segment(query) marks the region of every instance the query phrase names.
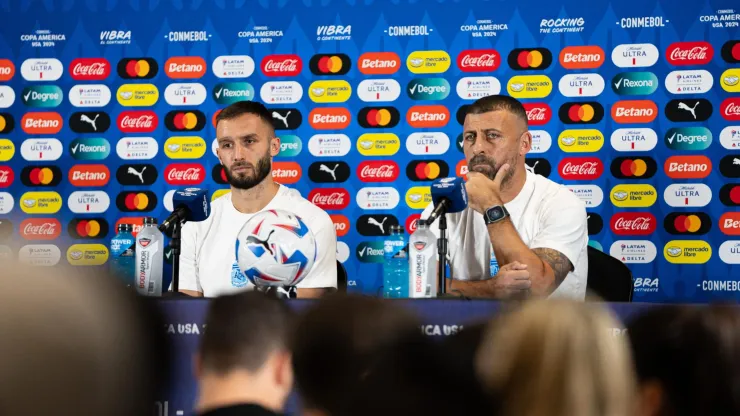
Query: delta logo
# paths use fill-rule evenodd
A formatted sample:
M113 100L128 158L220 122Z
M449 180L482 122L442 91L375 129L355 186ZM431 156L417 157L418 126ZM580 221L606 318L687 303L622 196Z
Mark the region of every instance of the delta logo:
M168 112L165 118L165 125L168 130L176 132L189 131L194 131L192 132L200 131L205 127L206 121L206 117L204 113L198 110L178 111L178 110Z
M665 162L664 169L667 176L674 179L702 179L707 177L712 171L712 162L708 157L699 155L683 155L679 156L670 156Z
M603 173L604 168L603 163L600 159L593 157L582 157L580 158L566 158L561 161L558 168L559 174L564 180L594 180L599 178Z
M311 100L317 103L337 103L346 102L350 97L352 93L352 89L349 83L343 80L320 80L318 81L314 81L309 87L309 96Z
M116 96L119 104L125 107L149 107L154 105L158 101L159 95L159 91L155 85L151 84L123 84L118 88Z
M678 264L703 264L709 261L712 255L712 248L707 242L700 240L674 240L667 243L664 248L664 257L669 263Z
M302 170L299 164L295 162L283 162L285 161L277 162L278 161L272 163L272 177L274 181L284 185L295 184L302 178Z
M451 88L449 82L443 78L422 78L411 80L407 86L407 95L413 100L443 100L449 95Z
M443 127L447 125L450 118L450 114L448 109L446 106L438 105L427 105L425 106L412 106L408 111L406 115L407 122L411 127L418 128L426 128Z
M303 70L303 63L301 59L298 55L290 54L280 54L278 55L269 55L263 58L261 62L261 67L263 75L274 77L283 76L288 77L297 76ZM335 64L330 64L333 68Z
M64 123L61 115L55 112L33 112L24 114L21 120L21 126L24 132L30 135L36 135L55 134L61 131Z
M728 92L740 92L740 69L736 68L730 68L723 72L720 78L720 84L723 89Z
M57 238L61 235L61 224L56 218L30 218L21 222L19 228L19 233L25 240L53 240Z
M351 68L351 59L345 54L338 53L340 54L318 54L313 56L309 61L309 70L315 75L321 75L338 76L347 74Z
M500 54L495 49L485 49L481 50L463 50L457 57L457 64L459 69L464 72L488 72L495 71L500 66L501 60Z
M704 127L684 127L680 128L672 128L667 131L664 138L667 147L674 150L702 150L706 149L711 145L713 138L711 131Z
M132 226L132 234L135 238L143 227L144 217L125 217L117 220L116 225L115 223L114 229L117 230L120 224L128 224Z
M732 97L724 100L721 104L720 108L720 112L723 118L729 121L740 121L740 98L736 97Z
M117 208L121 211L126 212L148 212L153 210L156 206L158 201L156 194L150 191L126 191L118 194L116 201Z
M721 144L725 149L732 150L737 150L740 146L740 126L728 126L723 129L720 134L720 140Z
M366 52L361 55L358 60L358 68L360 72L366 75L390 75L395 73L400 69L401 63L400 57L395 52Z
M6 166L0 166L0 188L6 188L10 186L14 181L15 176L14 172L10 167Z
M622 100L624 101L619 101L612 105L611 111L612 119L619 124L648 123L654 121L658 114L658 109L655 102L647 100Z
M731 40L722 45L721 51L721 55L724 60L729 63L740 63L740 40Z
M0 59L0 82L8 81L12 79L15 73L15 67L12 61L5 59Z
M301 84L295 81L271 81L263 84L260 89L260 95L261 99L264 103L275 104L288 104L297 103L303 97L303 88Z
M157 62L152 58L145 57L143 58L125 58L120 60L117 66L117 74L123 79L151 79L155 77L159 68Z
M102 187L108 184L110 177L110 172L107 166L102 164L79 164L73 166L68 172L68 179L71 185L78 187Z
M432 181L442 177L449 177L449 168L446 162L442 160L414 160L409 163L406 168L406 176L412 181Z
M62 173L59 167L52 165L36 165L34 166L27 166L22 169L21 174L21 181L25 186L32 187L42 187L46 186L53 187L59 185L62 179Z
M600 103L593 101L583 102L566 103L561 106L558 113L560 120L565 124L595 124L601 122L604 116L604 108Z
M159 153L159 144L153 137L124 137L117 142L116 149L116 153L121 159L128 160L146 160L154 158Z
M70 75L74 80L95 81L105 80L111 74L111 66L109 61L104 58L78 58L71 61L69 68Z
M63 203L60 195L56 192L38 192L32 191L23 194L20 199L20 204L22 211L28 214L56 214L61 208Z
M178 164L171 164L167 166L164 172L164 177L166 182L171 185L181 186L188 185L197 185L201 183L205 180L205 169L201 164L193 163L180 163Z
M109 254L108 248L102 244L76 244L69 247L67 251L67 260L71 266L101 266L108 260Z
M548 68L552 62L552 54L547 48L517 48L510 52L507 60L510 67L515 70L543 70Z
M613 62L617 67L624 68L651 67L659 60L659 51L655 45L644 43L642 44L621 44L615 47L612 51L611 58Z
M600 95L603 91L605 87L605 81L601 75L592 73L590 74L568 74L563 76L559 81L558 87L561 94L567 97L595 97Z
M203 58L195 56L177 56L175 57L170 57L165 63L165 72L168 77L174 79L193 79L200 78L205 75L207 66L205 61Z
M531 75L523 76L519 75L511 78L507 85L507 91L512 97L519 98L543 98L549 96L552 91L553 85L549 77L545 75Z
M140 111L125 111L120 113L117 119L117 124L120 131L124 133L146 133L154 131L158 126L158 116L154 111L146 110Z
M652 234L657 229L657 221L654 215L648 212L624 212L616 214L611 218L610 225L612 232L617 235L633 235L642 236Z
M0 139L0 162L4 162L12 159L15 153L15 145L10 140L6 139Z
M657 191L652 185L642 184L636 184L634 185L618 185L612 188L610 192L610 199L613 205L624 208L634 208L638 207L643 208L653 206L657 200Z
M334 225L335 232L337 237L342 237L348 234L350 228L350 224L349 220L346 216L339 214L331 214L330 217Z
M359 179L363 182L394 182L398 178L400 170L396 162L390 161L363 161L358 167L356 172Z
M552 111L549 105L545 103L523 103L527 116L529 125L534 126L543 125L548 123L551 119L552 115Z
M414 51L407 57L406 62L407 69L412 73L418 74L443 73L447 71L451 64L451 59L448 53L442 50L434 50L432 51Z
M466 100L474 100L491 95L498 95L501 90L501 86L500 82L497 78L490 76L483 76L479 77L464 77L457 81L456 90L459 97Z
M70 236L74 239L99 239L107 237L109 230L109 224L103 217L93 217L92 218L78 219L72 219L69 223L67 229Z
M707 185L698 183L691 183L687 184L672 184L665 188L663 196L666 203L673 207L703 207L711 202L712 196L712 190Z
M364 156L391 156L397 153L400 149L400 139L394 133L366 133L359 137L356 144L358 152Z
M212 62L211 68L214 75L219 78L246 78L252 75L255 68L255 64L253 59L246 55L223 55L215 58Z
M680 71L673 71L668 74L665 79L665 87L667 91L673 94L700 94L705 93L711 90L714 80L712 74L705 70L682 70Z
M309 114L309 123L312 128L319 130L338 130L346 128L349 126L351 119L351 114L347 108L339 107L323 107L313 109Z
M6 134L12 132L15 127L15 119L11 114L7 113L0 113L0 134Z
M724 176L728 178L740 178L740 155L736 154L732 155L727 155L723 157L720 161L719 166L720 173Z
M720 190L719 196L722 203L727 206L733 206L735 207L740 206L740 184L729 183L723 186Z
M392 128L396 126L400 120L400 114L396 108L392 107L365 107L360 110L357 117L358 123L364 128Z
M68 207L73 213L83 214L98 213L103 213L107 211L110 205L110 199L107 193L102 191L75 191L70 194L67 201Z
M644 156L646 157L618 157L613 159L610 170L613 177L620 179L648 179L653 177L657 171L657 164L653 158Z
M582 152L586 153L597 152L603 147L605 140L603 135L599 130L593 129L583 129L581 130L565 130L559 135L558 142L560 149L568 153L577 153Z
M722 233L735 236L740 235L740 213L736 212L727 212L722 215L719 220L719 227Z
M204 140L200 137L194 136L188 137L171 137L165 142L164 147L165 154L171 159L199 159L205 154L207 146Z
M659 86L659 82L656 75L651 72L625 72L615 75L611 83L613 91L619 95L649 95L655 92Z
M416 186L418 187L413 187L408 190L405 195L406 203L411 209L425 209L432 202L431 191L431 187L427 186Z
M601 47L597 46L570 46L562 49L559 56L559 61L562 67L566 69L595 69L601 67L605 60L605 53Z
M22 92L22 100L25 105L32 108L53 108L59 106L62 102L64 97L64 93L58 86L52 85L38 85L36 86L25 87Z
M666 49L666 59L668 63L675 66L692 65L704 65L709 63L712 59L714 55L714 51L710 43L702 41L696 41L694 42L679 42L673 43Z
M711 229L712 222L710 217L706 213L700 212L674 212L669 214L665 217L663 225L666 231L673 235L703 235L709 232Z

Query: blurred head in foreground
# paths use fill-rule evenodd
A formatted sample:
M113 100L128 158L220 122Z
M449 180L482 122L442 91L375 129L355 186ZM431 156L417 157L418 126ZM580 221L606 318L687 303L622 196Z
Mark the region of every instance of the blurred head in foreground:
M477 353L476 362L479 378L488 391L502 399L498 414L506 416L527 416L538 415L561 416L630 416L634 414L634 378L626 340L612 335L610 329L621 327L608 311L598 304L555 300L538 300L525 303L522 307L498 319L489 328Z
M740 315L736 305L730 306L663 306L652 308L632 319L627 326L640 388L640 415L658 415L662 416L677 415L740 415Z
M252 404L276 413L282 412L293 385L291 358L287 345L290 326L290 312L283 302L255 291L251 291L217 297L211 301L206 320L206 327L195 363L196 375L199 383L198 412L203 413L226 407Z
M113 276L79 267L72 269L61 267L28 267L6 260L0 270L0 335L0 415L87 415L102 414L114 416L151 414L155 400L162 400L169 369L166 360L168 356L163 321L153 303L127 290Z

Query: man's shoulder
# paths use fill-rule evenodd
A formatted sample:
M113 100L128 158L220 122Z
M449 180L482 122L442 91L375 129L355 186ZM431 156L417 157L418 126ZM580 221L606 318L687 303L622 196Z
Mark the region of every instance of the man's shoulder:
M316 227L320 227L327 226L332 223L331 217L323 210L306 199L295 190L288 188L286 192L281 194L280 199L278 204L278 208L294 213L303 219L309 226Z

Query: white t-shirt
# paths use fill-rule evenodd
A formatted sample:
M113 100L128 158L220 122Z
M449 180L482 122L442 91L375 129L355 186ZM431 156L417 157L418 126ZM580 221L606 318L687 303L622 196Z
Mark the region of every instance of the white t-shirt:
M530 248L551 248L564 254L575 266L556 290L552 293L550 297L564 297L582 300L585 298L588 265L587 252L588 236L585 204L566 187L558 184L542 176L527 171L525 184L520 193L509 203L504 204L516 229L524 243ZM448 251L450 270L453 277L460 280L485 280L495 275L503 264L497 263L483 215L468 207L463 212L447 214L447 223ZM430 228L438 239L439 233L438 225L436 221ZM422 218L427 218L433 208L432 204L423 211Z
M235 249L237 236L242 227L254 214L245 214L237 211L232 202L232 194L228 193L212 202L210 216L206 221L187 223L182 227L179 289L202 292L206 298L247 290L255 288L239 269L236 263ZM317 246L317 258L310 272L296 287L300 288L337 288L336 259L336 235L333 223L328 214L302 197L297 191L281 185L276 195L262 211L273 209L280 209L299 215L314 235Z

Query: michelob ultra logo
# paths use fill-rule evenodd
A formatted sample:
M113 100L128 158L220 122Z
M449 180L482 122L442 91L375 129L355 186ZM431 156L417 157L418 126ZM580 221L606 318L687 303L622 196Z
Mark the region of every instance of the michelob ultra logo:
M410 81L407 87L407 92L410 99L417 100L443 100L449 95L451 87L448 81L443 78L419 78Z
M649 207L655 204L657 197L657 191L652 185L642 184L636 184L634 185L618 185L612 188L610 195L610 199L613 204L618 207Z
M616 150L621 152L640 151L651 151L657 144L658 140L657 133L653 130L649 128L622 128L613 131L610 139L612 147Z
M560 148L565 152L573 153L578 152L597 152L603 147L605 140L604 136L599 130L593 129L584 129L580 130L564 130L559 136L558 143Z
M507 91L512 97L519 98L540 98L547 97L552 92L553 84L549 77L545 75L519 75L511 78L507 85Z
M116 96L120 105L127 107L145 107L154 105L158 100L159 96L159 92L156 86L152 84L123 84L118 88Z
M394 133L367 133L360 136L357 141L357 148L360 153L365 156L388 156L396 154L400 148L400 139Z
M189 137L171 137L165 142L164 149L166 155L172 159L197 159L202 157L205 153L207 147L205 141L200 137L193 136Z
M309 96L312 101L319 103L335 103L346 102L350 97L352 93L352 89L349 83L343 80L320 80L312 83L309 87Z
M63 203L60 195L56 192L27 192L22 195L20 202L21 209L28 214L56 214L61 208Z
M700 240L672 240L665 245L664 250L664 256L668 262L675 264L704 264L712 257L712 248L707 242Z
M680 128L672 128L667 131L665 135L665 143L668 148L676 150L703 150L708 148L712 142L712 134L710 130L704 127L682 127Z
M427 186L417 186L409 189L406 193L406 197L405 197L407 205L412 209L424 209L432 202L431 193L431 187Z
M682 183L678 184L672 184L667 187L664 192L664 199L667 204L673 207L703 207L709 204L712 198L712 191L710 187L704 184L698 183Z
M730 92L740 92L740 68L731 68L724 71L720 77L720 82L721 86L725 91Z
M15 144L8 139L0 139L0 162L4 162L12 159L15 153Z
M657 90L659 83L657 77L652 72L648 72L625 72L617 74L612 80L612 88L618 95L648 95L653 93Z
M448 53L442 50L435 50L433 51L416 51L411 53L406 60L406 64L409 71L416 74L443 73L447 71L451 64L451 59Z
M74 266L99 266L105 264L109 256L108 250L106 246L101 244L76 244L69 247L67 251L67 261Z
M30 86L24 88L21 95L23 103L28 107L39 108L51 108L59 106L62 102L64 97L64 93L58 86L52 85L40 85L36 86Z

